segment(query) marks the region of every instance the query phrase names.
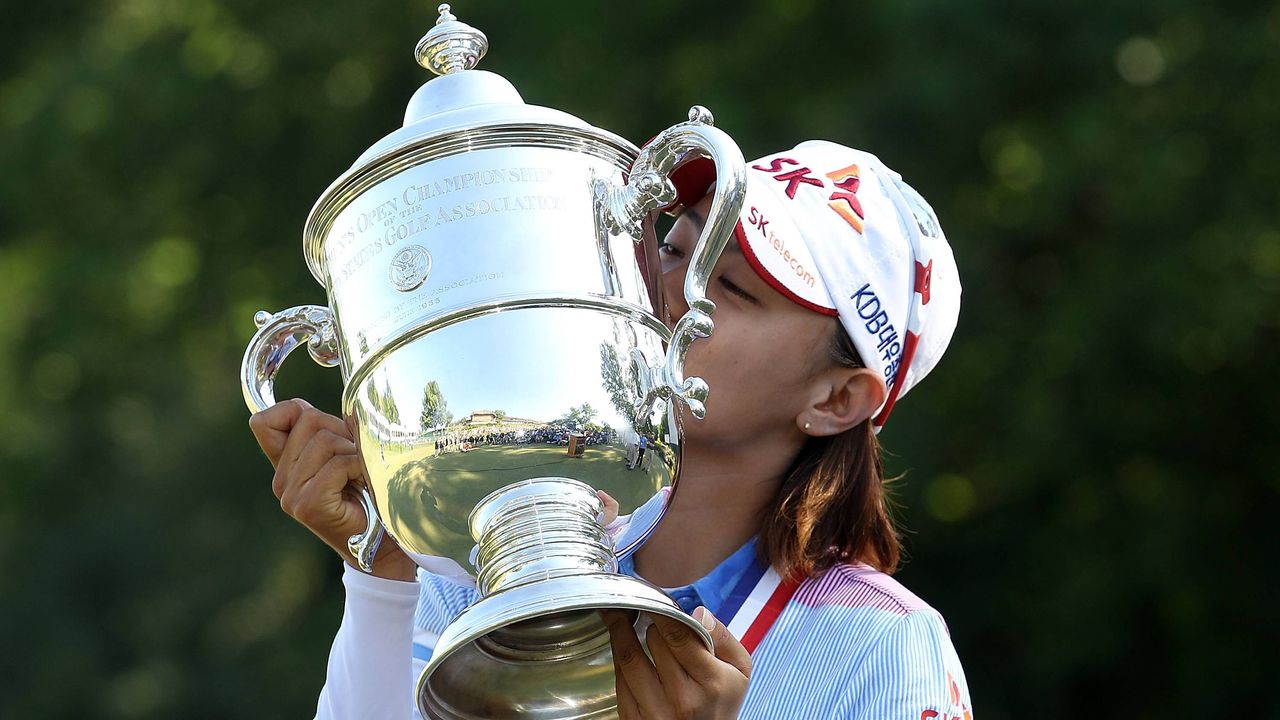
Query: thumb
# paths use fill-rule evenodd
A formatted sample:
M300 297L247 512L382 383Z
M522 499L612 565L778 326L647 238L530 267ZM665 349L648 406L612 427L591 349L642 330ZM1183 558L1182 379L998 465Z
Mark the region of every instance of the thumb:
M604 517L601 524L606 527L619 517L619 502L603 490L597 490L596 493L602 504L604 509Z
M726 626L722 623L706 608L701 606L694 610L693 616L707 629L711 636L714 644L714 654L720 660L733 666L746 678L750 678L752 665L750 655L742 644L731 634Z

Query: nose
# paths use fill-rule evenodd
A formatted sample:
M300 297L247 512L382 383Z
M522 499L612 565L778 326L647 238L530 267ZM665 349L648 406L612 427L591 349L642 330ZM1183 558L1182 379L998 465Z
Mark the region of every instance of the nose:
M688 265L687 260L664 271L662 277L663 297L665 308L664 321L669 330L673 330L676 323L689 309L684 296L684 281Z

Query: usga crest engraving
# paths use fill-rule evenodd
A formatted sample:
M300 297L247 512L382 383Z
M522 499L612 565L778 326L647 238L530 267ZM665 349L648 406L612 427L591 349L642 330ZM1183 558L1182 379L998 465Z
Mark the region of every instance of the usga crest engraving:
M417 245L411 245L404 248L393 257L390 269L390 279L392 284L397 290L405 292L412 291L421 285L429 275L432 263L431 256L424 247Z

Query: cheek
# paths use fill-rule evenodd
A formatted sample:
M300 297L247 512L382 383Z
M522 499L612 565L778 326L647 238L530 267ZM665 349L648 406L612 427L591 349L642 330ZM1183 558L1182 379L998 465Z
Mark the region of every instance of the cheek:
M814 377L816 348L824 347L824 337L796 331L795 327L782 323L754 323L746 327L738 326L725 327L723 332L706 343L706 362L714 367L708 369L725 378L723 382L744 385L755 397L768 398L763 402L788 404L787 411L791 411L789 400L799 396L802 390Z
M780 377L776 370L791 363L791 353L772 342L766 334L741 327L730 322L717 322L711 337L696 340L690 345L685 364L685 376L700 376L711 386L713 396L718 390L721 398L746 396L767 395L772 388L781 384L786 374Z

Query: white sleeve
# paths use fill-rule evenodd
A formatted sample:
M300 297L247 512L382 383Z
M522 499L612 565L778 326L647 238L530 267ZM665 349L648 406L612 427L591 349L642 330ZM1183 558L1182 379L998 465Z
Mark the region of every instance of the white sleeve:
M342 623L334 640L328 661L326 681L318 702L316 720L349 720L353 718L414 718L413 679L411 664L413 620L419 593L419 583L398 581L366 575L344 563L343 584L347 592Z

